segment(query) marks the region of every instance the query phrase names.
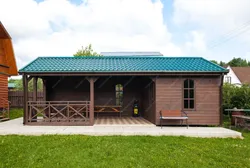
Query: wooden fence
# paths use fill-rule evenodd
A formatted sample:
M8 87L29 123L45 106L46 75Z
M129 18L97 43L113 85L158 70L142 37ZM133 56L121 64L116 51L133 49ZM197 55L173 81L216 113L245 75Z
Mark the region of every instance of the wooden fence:
M11 104L10 103L10 107L14 107L21 108L23 107L24 96L23 95L23 91L9 91L8 94L8 100L9 100ZM44 101L44 96L43 92L37 92L37 100L40 101ZM30 92L28 93L29 101L31 101L33 100L33 92Z

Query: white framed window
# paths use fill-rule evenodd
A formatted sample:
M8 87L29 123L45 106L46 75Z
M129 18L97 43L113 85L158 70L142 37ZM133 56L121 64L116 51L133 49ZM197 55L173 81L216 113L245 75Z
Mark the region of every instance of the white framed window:
M231 76L225 76L225 81L226 83L230 83L231 85Z

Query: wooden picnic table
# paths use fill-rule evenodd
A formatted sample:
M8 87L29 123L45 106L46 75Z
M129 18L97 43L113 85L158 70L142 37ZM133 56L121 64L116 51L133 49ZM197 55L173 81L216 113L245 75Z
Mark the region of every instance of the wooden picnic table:
M245 116L243 115L248 114L249 111L250 113L250 109L240 109L234 108L232 109L227 109L223 110L229 113L227 113L229 119L231 120L231 125L234 125L235 121L235 118L230 116L234 115L238 115Z
M244 121L242 122L241 123L243 127L247 126L246 121L249 120L250 122L250 116L234 115L231 116L235 118L235 127L240 124L237 124L237 119L240 119Z
M250 109L226 109L224 110L230 112L235 111L239 111L246 112L250 112Z
M95 105L94 108L94 112L97 113L97 118L98 116L98 115L100 112L110 112L119 113L119 114L121 118L121 112L122 112L121 110L122 106L116 105Z

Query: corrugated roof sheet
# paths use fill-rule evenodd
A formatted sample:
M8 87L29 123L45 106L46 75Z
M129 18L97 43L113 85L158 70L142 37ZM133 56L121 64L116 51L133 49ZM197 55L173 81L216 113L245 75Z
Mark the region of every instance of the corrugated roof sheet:
M99 57L39 57L23 68L18 72L35 72L40 73L45 72L49 73L56 72L102 72L227 72L228 70L206 60L200 57L154 57L156 56L151 57L147 56L143 57L142 56L136 57L121 56L113 57L108 57L103 56Z

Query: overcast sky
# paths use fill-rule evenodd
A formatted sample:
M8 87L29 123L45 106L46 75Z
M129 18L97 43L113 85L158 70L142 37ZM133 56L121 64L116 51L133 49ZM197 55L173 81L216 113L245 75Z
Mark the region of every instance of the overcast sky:
M250 58L250 0L142 0L0 0L0 19L12 37L18 68L22 67L34 59L39 56L71 56L80 48L90 43L97 52L120 51L159 51L166 56L201 56L207 59L227 61L235 57Z

